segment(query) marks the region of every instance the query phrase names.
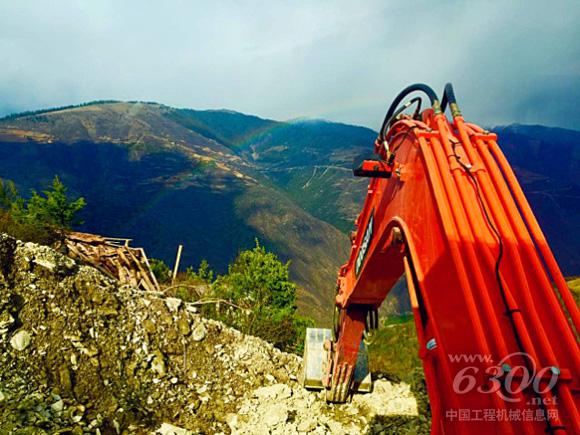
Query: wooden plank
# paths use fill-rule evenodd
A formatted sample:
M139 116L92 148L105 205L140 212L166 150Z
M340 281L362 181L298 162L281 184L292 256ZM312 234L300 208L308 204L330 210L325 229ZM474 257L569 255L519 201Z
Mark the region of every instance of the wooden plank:
M183 248L183 245L180 244L178 247L175 264L173 272L172 280L172 284L173 284L177 276L178 271L181 257Z
M131 255L135 262L138 268L141 273L142 279L146 282L148 287L153 287L153 284L150 279L148 274L143 267L141 263L135 256L131 250L128 250L128 253Z
M160 290L160 287L155 275L154 274L152 270L147 256L143 248L139 248L142 254L144 261L146 265L155 287L155 290L158 291Z
M159 284L155 277L143 248L133 248L128 245L133 239L125 238L105 237L88 233L70 232L66 234L65 245L70 255L80 261L91 265L106 275L117 279L124 284L129 284L150 291L159 291Z

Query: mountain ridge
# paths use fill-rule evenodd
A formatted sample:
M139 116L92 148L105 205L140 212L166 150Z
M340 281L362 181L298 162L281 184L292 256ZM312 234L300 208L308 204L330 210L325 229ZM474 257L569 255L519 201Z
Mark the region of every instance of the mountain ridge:
M297 207L225 145L191 131L157 113L151 114L151 106L139 104L108 103L58 111L0 122L0 152L2 177L15 180L21 191L37 189L57 172L75 194L85 196L89 204L84 230L110 235L113 229L138 240L151 254L171 263L177 244L184 243L184 265L196 265L204 257L222 274L239 250L250 248L257 237L285 261L293 259L293 276L304 289L299 302L307 313L323 318L320 312L332 296L333 284L340 257L347 257L348 239L332 226L311 216ZM333 247L325 253L320 246ZM156 111L166 110L154 105ZM282 238L280 228L287 234Z
M14 180L23 192L41 188L58 172L74 194L83 194L90 204L84 229L109 235L132 236L152 254L171 263L177 243L185 243L184 265L195 265L204 257L221 273L238 251L251 247L256 236L285 260L292 260L292 275L303 288L300 299L301 308L324 319L332 300L337 268L347 259L349 248L347 235L362 205L369 180L352 177L351 164L353 158L370 152L377 133L370 129L322 120L275 121L228 110L177 109L157 103L107 101L7 117L0 120L0 177ZM499 142L514 168L565 273L580 274L580 238L572 232L580 223L574 200L580 188L575 177L580 160L580 131L516 125L493 128L499 134Z

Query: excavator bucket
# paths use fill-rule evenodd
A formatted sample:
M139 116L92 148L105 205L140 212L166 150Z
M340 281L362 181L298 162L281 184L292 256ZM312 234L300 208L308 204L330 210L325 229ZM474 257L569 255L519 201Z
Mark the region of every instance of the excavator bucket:
M321 390L325 388L323 380L329 359L328 350L326 350L324 345L325 341L332 341L332 334L330 329L316 328L307 328L305 340L302 374L301 382L305 388L313 390ZM353 385L351 391L362 393L370 392L372 389L371 375L369 371L368 358L368 352L365 343L361 340L355 369Z

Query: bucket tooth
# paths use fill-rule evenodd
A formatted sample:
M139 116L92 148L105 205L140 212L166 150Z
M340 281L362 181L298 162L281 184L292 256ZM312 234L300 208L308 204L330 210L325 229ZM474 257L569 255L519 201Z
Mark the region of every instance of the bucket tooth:
M326 366L328 359L328 352L324 347L325 341L332 340L332 334L330 329L320 328L307 328L305 340L303 364L301 375L301 383L306 389L317 390L321 390L325 388L323 381L326 370ZM368 361L368 354L367 347L361 339L358 355L351 388L352 392L370 392L372 389L372 384Z

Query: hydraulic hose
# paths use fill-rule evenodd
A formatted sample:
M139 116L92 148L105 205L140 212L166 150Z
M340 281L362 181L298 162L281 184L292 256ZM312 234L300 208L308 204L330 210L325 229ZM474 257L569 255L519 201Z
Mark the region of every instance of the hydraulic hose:
M402 90L392 102L388 110L379 133L380 140L384 140L385 134L398 106L406 96L413 92L420 91L427 95L434 110L437 114L441 111L438 97L433 89L427 85L418 83L409 86Z
M454 118L461 115L457 102L453 87L451 83L447 83L445 86L443 95L441 103L441 112L445 112L448 103L452 113L452 117Z

